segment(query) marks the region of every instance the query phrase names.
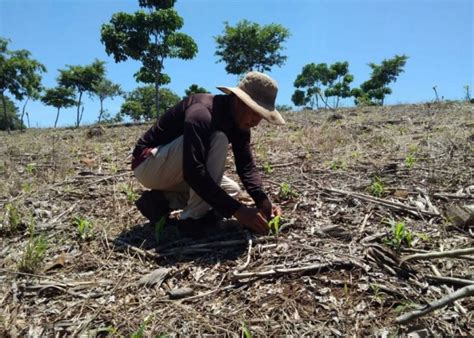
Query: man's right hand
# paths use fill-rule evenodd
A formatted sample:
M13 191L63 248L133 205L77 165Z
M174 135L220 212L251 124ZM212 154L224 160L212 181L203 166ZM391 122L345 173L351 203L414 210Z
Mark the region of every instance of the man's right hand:
M262 213L259 209L245 206L241 206L235 213L234 216L240 224L259 234L265 235L268 234L269 228L266 220Z

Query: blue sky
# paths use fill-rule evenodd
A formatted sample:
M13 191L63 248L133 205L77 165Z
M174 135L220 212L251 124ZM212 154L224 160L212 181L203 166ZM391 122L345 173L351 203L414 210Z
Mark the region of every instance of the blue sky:
M178 0L175 7L184 19L183 31L193 37L199 48L199 54L191 61L165 60L165 71L173 81L167 86L180 95L194 82L216 94L218 85L236 85L238 78L225 72L225 63L216 63L214 36L222 33L224 20L233 25L242 18L262 24L277 23L289 28L291 36L285 44L283 53L289 57L282 68L274 68L270 75L276 79L280 87L277 104L291 104L291 96L294 91L293 82L303 66L309 63L348 61L356 86L367 79L370 73L369 62L378 63L397 54L405 54L409 57L405 69L396 83L392 84L393 94L385 99L388 104L423 102L435 99L432 88L435 84L440 95L448 99L459 99L463 97L463 85L474 87L474 35L473 31L474 11L472 0L331 0ZM49 71L43 77L43 86L55 87L58 70L68 65L88 65L96 58L106 61L108 78L121 85L124 90L130 91L139 86L132 77L140 65L133 60L116 64L106 53L100 41L100 26L109 21L113 13L123 11L131 13L139 9L137 0L0 0L0 36L11 39L9 49L29 49L36 59L45 65ZM54 123L55 109L33 101L28 106L32 126L47 127ZM97 117L99 106L97 99L86 98L83 123L93 123ZM75 109L62 110L58 125L73 125L75 117ZM118 111L123 100L116 98L105 102L105 107L113 114Z

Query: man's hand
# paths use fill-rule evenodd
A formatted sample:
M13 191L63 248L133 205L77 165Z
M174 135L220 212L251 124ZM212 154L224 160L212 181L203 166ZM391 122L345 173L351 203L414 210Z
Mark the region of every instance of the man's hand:
M266 220L260 209L242 206L235 212L234 216L240 224L259 234L264 235L268 234L269 228Z
M269 199L264 199L260 204L258 208L263 213L267 220L271 220L273 217L277 216L281 216L282 212L282 210L279 206L273 205L272 204Z

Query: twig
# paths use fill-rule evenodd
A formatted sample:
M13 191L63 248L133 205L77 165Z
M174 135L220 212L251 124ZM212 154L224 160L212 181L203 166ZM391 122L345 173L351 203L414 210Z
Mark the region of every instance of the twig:
M461 313L466 314L467 312L467 310L461 305L459 301L455 301L454 304L455 308L459 310ZM436 277L443 277L435 265L431 264L430 266L432 270ZM447 293L451 292L451 291L447 285L442 285L442 287ZM443 283L447 284L445 281Z
M239 272L240 272L246 269L248 266L250 262L251 257L252 243L252 239L248 233L247 234L248 242L248 246L247 259L245 263L241 266L236 268L236 271Z
M430 281L447 284L451 285L460 286L474 285L474 281L473 280L458 278L441 276L427 275L426 278Z
M327 269L332 267L341 266L347 267L349 266L353 266L353 262L343 261L335 261L328 263L320 263L290 268L274 268L262 271L252 272L240 272L234 271L233 278L237 280L254 277L267 277L275 275L284 274L289 274L302 272L306 272L314 270L320 270Z
M448 305L459 299L474 296L474 285L468 285L431 303L421 308L398 317L394 320L398 324L405 324L411 321L427 314L433 311Z
M400 262L404 262L413 260L426 259L436 258L451 257L449 258L457 257L465 255L473 254L474 252L474 247L470 247L472 248L467 248L447 251L437 252L432 252L415 254L403 257Z

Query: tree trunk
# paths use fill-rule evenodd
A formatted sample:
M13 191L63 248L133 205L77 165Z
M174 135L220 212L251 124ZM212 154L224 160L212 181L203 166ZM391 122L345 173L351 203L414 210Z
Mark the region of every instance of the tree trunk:
M20 130L23 130L24 129L23 126L24 125L23 122L26 109L26 106L29 100L29 96L28 95L22 109L21 121Z
M27 122L28 124L28 128L30 128L30 123L29 114L30 113L26 112Z
M81 90L79 93L79 97L77 107L77 111L76 124L76 128L79 127L81 119L80 108L81 104L81 100L83 92Z
M10 125L8 119L6 103L5 97L3 92L1 92L3 108L4 112L4 117L7 130L7 131L10 135Z
M100 124L102 115L103 115L103 98L100 98L100 111L98 119L98 123Z
M54 127L55 128L56 128L60 112L60 107L58 107L57 115L55 120Z

